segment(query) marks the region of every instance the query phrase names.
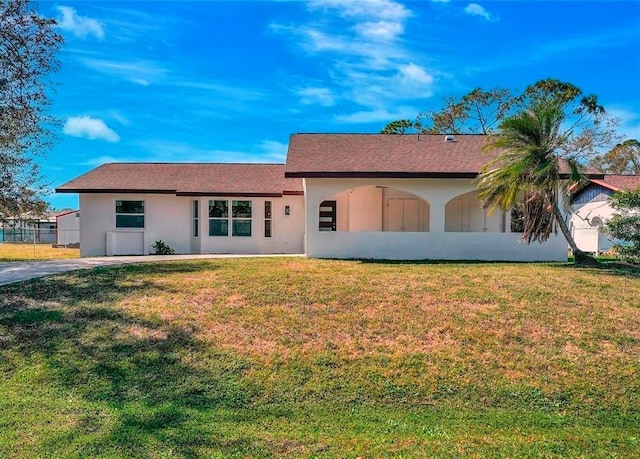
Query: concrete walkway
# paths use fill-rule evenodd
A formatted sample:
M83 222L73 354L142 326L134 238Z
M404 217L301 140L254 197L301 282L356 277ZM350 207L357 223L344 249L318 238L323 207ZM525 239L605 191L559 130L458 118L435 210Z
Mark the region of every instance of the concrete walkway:
M135 256L94 257L59 260L13 262L0 263L0 286L69 271L107 266L114 266L126 264L163 261L180 260L236 258L261 257L300 257L305 256L300 254L254 255L221 255L211 254L209 255L159 255Z

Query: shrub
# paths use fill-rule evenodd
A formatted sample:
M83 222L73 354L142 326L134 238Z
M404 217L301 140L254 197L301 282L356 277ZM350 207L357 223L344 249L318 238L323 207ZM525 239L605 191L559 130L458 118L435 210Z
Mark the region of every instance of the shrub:
M153 250L155 255L168 255L173 254L175 253L173 249L168 245L162 241L158 239L151 247Z
M612 206L617 211L607 223L606 228L606 233L622 242L615 246L622 259L628 261L635 263L640 263L640 187L639 189L628 191L621 191L616 193L610 198Z

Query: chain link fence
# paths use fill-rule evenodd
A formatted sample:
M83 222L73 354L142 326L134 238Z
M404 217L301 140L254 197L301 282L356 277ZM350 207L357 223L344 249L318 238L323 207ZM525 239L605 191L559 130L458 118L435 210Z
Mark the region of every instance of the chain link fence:
M0 229L0 261L14 261L37 259L74 258L79 256L79 229L33 228L18 228L6 227Z

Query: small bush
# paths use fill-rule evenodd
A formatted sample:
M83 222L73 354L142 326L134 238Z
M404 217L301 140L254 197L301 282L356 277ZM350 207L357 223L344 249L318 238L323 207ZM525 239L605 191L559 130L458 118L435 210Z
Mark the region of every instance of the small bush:
M158 239L151 247L153 250L153 254L158 255L168 255L173 254L175 253L173 249L168 245L162 241Z

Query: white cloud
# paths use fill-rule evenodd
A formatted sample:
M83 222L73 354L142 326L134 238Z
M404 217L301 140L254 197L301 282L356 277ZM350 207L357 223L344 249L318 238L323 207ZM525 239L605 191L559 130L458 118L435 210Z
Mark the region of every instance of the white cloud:
M244 145L236 149L212 149L187 143L157 139L144 139L133 142L145 152L134 161L198 162L222 162L227 163L232 162L261 163L284 163L288 147L287 143L267 139L251 145ZM126 159L130 162L135 159Z
M313 105L315 104L327 107L335 105L335 101L334 96L330 89L326 88L314 87L308 87L310 88L305 88L298 91L297 94L300 98L300 102L305 105Z
M150 85L151 83L148 81L144 79L140 78L132 78L130 81L141 86L146 87Z
M72 117L68 118L63 128L63 132L68 135L76 137L87 138L91 140L96 140L98 139L110 142L118 142L120 139L119 135L113 130L107 126L104 120L92 118L88 116L82 116L78 117Z
M349 114L336 116L336 120L341 122L348 123L360 124L378 122L388 123L394 120L409 118L413 118L418 111L417 107L401 107L391 112L385 109L364 110Z
M492 20L492 16L485 8L480 5L476 3L469 3L464 9L465 12L470 15L482 17L487 20Z
M113 119L120 124L126 126L131 126L131 120L126 117L120 113L115 111L110 111L109 110L108 115L111 119Z
M355 25L355 29L359 35L369 39L386 41L393 40L404 32L403 24L398 22L379 21L377 22L366 22Z
M167 74L167 70L153 61L143 60L119 61L89 57L78 57L80 62L91 69L104 74L118 78L124 79L141 86L148 86L152 83L162 79Z
M332 9L337 10L340 16L345 17L353 17L357 18L370 17L391 21L401 21L411 16L411 12L404 5L392 0L312 0L307 3L311 9L322 9L327 10Z
M387 117L379 110L408 98L415 99L430 97L434 78L426 69L412 62L421 62L413 49L404 41L405 22L414 15L405 5L392 0L312 0L307 3L314 14L313 20L299 24L271 24L271 30L283 34L289 34L296 44L312 56L320 56L332 62L327 67L327 88L320 90L316 88L296 89L301 104L317 103L326 106L335 105L337 100L354 103L361 106L368 116L374 116L377 109L380 116Z
M111 156L107 156L101 155L103 156L93 157L89 158L84 161L79 162L74 164L80 165L96 167L107 163L122 162L144 162L137 159L127 158L118 158Z
M102 24L97 20L87 17L78 15L75 8L67 6L56 6L56 9L59 11L60 15L57 19L59 28L72 33L76 36L82 38L92 35L99 39L103 39L105 34Z
M431 75L427 73L425 69L413 63L411 63L404 65L400 66L399 70L399 74L404 83L407 84L432 85L434 79Z
M260 158L266 160L284 163L286 156L288 148L288 143L283 143L278 141L270 140L264 140L256 147L261 153Z
M607 114L614 118L618 118L620 122L617 132L627 138L637 139L640 140L640 114L624 108L615 107L611 108L607 108Z

